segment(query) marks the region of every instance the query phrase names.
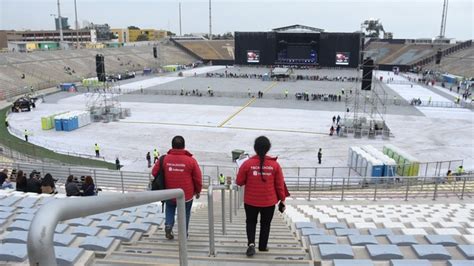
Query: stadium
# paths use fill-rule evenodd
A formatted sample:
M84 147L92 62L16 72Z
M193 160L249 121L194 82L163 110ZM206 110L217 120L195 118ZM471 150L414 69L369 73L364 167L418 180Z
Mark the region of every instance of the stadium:
M58 49L40 49L46 41L38 41L34 49L25 41L8 41L8 48L0 53L0 143L0 169L6 170L0 196L0 264L12 265L409 265L471 265L474 258L474 165L473 126L474 48L471 40L453 41L444 37L443 20L439 37L433 40L382 38L371 36L368 28L380 22L371 19L364 22L366 31L330 32L320 28L296 24L265 31L235 31L231 39L213 40L211 31L207 36L169 36L153 40L89 46L57 39ZM277 157L289 195L284 212L274 211L267 251L259 251L251 258L247 252L245 187L237 184L238 169L254 153L254 140L265 135L271 142L270 155ZM188 236L184 235L185 226L184 189L151 190L154 178L151 165L170 150L174 136L182 136L201 170L203 191L193 201ZM19 170L34 179L45 180L48 173L54 178L54 193L19 190ZM174 240L165 239L165 209L161 201L177 198L178 213ZM72 181L85 185L88 176L95 186L92 197L70 196L66 185ZM442 17L447 15L446 0Z

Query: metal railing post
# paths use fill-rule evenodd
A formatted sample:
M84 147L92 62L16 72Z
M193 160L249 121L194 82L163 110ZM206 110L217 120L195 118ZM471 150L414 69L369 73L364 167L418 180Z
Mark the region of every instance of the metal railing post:
M380 179L376 179L374 189L374 197L373 201L376 201L377 194L377 190L378 180Z
M56 257L53 240L55 229L58 222L80 217L92 215L124 208L132 207L159 201L175 198L177 199L178 214L178 230L180 265L184 266L188 265L187 253L186 226L185 203L184 193L182 189L171 189L159 191L141 192L117 195L107 195L94 197L72 198L59 199L42 206L36 213L29 229L27 240L27 252L30 265L57 265Z
M341 201L345 200L344 199L344 191L345 183L345 179L343 178L342 188L341 195Z
M408 201L408 197L409 187L409 179L405 178L407 184L406 185L406 190L405 201Z
M435 180L435 186L433 196L433 200L436 200L438 187L438 180Z
M122 193L124 193L124 186L123 173L121 170L120 173L121 181Z
M297 191L301 190L300 189L300 167L296 168L298 169L297 173L298 171L297 180Z
M233 198L232 191L233 193L232 185L229 185L229 222L232 223L233 209Z
M423 191L423 188L426 180L426 176L424 176L423 179L421 187L421 189L419 190Z
M465 188L466 187L466 183L467 177L464 177L464 180L462 190L460 199L463 200Z
M213 197L213 187L211 184L208 188L208 212L209 232L209 256L215 256L215 252L214 233L214 217L213 212L214 214Z
M310 178L309 181L308 197L308 201L312 200L311 199L312 182L312 178Z
M331 182L330 189L332 192L333 188L333 181L334 177L331 177Z
M226 230L225 211L225 189L222 189L221 192L221 206L222 228L222 234L224 235L226 234Z

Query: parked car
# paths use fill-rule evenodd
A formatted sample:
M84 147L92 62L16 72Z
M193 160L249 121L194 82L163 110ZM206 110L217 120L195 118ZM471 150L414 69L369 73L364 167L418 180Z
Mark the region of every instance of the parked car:
M18 112L31 111L32 106L34 109L35 107L36 98L22 97L21 97L14 102L12 106L12 112Z

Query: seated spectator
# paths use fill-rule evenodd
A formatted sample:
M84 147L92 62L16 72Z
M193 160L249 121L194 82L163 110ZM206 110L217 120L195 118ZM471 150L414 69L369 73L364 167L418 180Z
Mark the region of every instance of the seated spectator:
M2 183L6 182L4 181L8 179L8 169L6 168L5 167L1 173L0 171L0 186L4 184Z
M11 184L10 178L7 177L1 186L1 189L12 189L14 188L12 182Z
M80 191L78 182L75 181L73 175L69 175L66 182L65 186L66 194L68 197L71 196L80 196L82 195Z
M44 177L41 182L41 193L48 194L54 194L56 193L55 188L55 182L51 174L49 173L47 173Z
M27 192L27 180L23 172L24 171L19 170L16 175L16 191Z
M32 170L34 171L30 174L29 180L28 178L27 183L26 192L29 192L41 194L41 188L40 173L36 172L36 170Z
M82 186L83 194L83 196L95 196L96 194L95 190L95 186L93 180L91 176L86 176L84 183Z

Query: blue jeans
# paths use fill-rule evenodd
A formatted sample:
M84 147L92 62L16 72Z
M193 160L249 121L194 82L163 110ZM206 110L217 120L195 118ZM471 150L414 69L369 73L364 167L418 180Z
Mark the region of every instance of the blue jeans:
M176 202L171 201L173 200L168 200L167 202L166 200L165 219L165 227L172 228L173 228L175 221L175 215L177 206ZM191 200L185 203L186 221L186 230L188 233L189 222L191 213L191 209L193 201L194 200Z

